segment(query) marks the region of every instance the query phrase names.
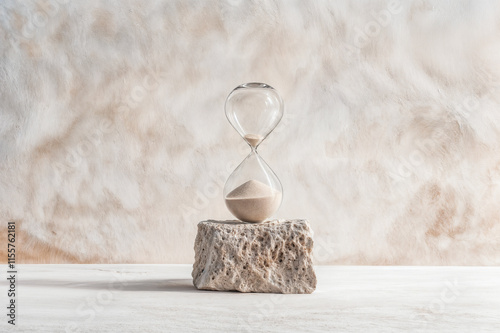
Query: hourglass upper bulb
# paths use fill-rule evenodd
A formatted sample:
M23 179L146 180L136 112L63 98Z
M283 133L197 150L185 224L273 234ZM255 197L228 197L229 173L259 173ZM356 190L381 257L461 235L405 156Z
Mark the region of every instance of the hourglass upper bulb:
M257 147L272 131L279 124L284 112L283 101L275 89L264 83L246 83L237 87L231 92L226 100L225 107L226 116L231 124L250 146Z

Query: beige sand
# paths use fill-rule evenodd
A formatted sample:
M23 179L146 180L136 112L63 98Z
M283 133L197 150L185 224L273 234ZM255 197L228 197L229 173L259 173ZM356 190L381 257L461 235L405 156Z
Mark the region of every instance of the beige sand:
M255 147L263 140L263 136L254 134L248 134L244 136L244 137L249 144L254 147Z
M261 182L254 180L250 180L239 186L228 194L225 199L226 205L232 214L239 219L246 222L262 222L273 214L279 208L282 197L282 193Z

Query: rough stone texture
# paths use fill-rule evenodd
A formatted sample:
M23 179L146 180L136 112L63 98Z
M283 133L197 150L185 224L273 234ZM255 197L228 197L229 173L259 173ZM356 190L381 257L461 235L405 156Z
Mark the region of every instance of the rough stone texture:
M198 289L217 290L235 290L243 292L300 293L312 293L316 287L316 276L312 265L313 233L307 220L270 221L261 223L251 223L236 221L216 221L210 220L199 222L195 245L195 261L192 272L193 282Z

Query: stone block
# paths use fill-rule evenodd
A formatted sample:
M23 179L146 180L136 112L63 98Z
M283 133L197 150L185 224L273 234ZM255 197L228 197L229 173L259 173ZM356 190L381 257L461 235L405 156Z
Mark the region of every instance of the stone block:
M276 220L259 223L251 223L236 221L220 221L208 220L199 223L197 236L195 242L195 261L192 272L193 282L198 289L215 290L235 290L243 292L282 293L311 293L315 290L317 281L312 262L313 238L313 233L307 220Z

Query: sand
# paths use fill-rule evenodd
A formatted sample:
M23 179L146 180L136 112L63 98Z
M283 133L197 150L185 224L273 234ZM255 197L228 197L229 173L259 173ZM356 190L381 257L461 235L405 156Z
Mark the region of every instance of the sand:
M263 136L254 134L248 134L244 136L245 139L251 146L255 147L263 140Z
M282 193L259 181L254 180L250 180L239 186L229 193L225 199L226 205L232 214L239 219L246 222L262 222L274 214L281 204Z

